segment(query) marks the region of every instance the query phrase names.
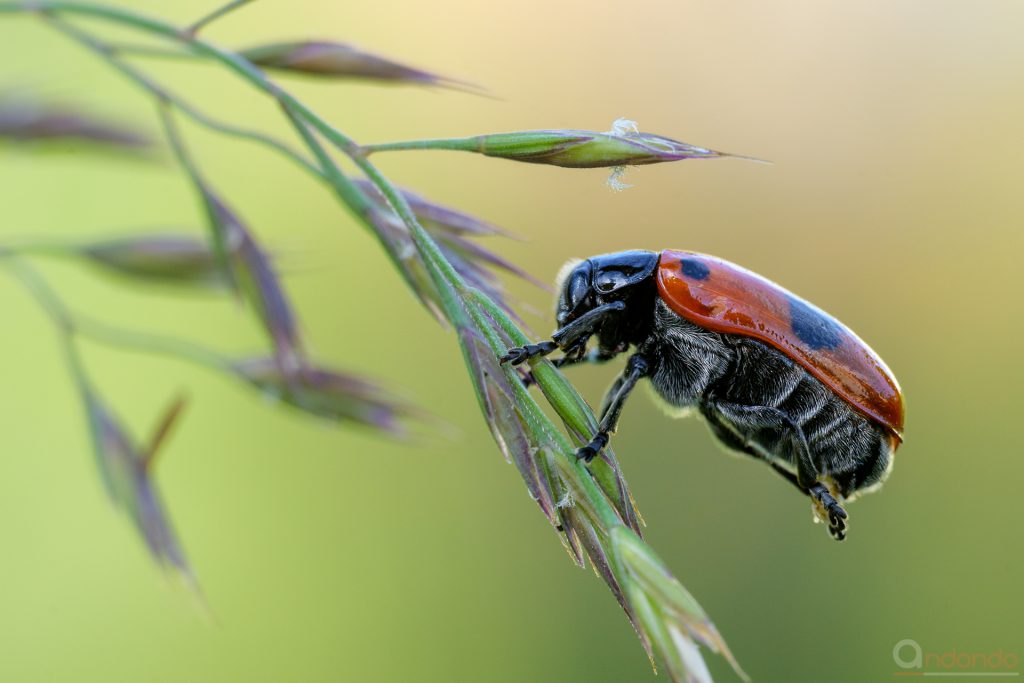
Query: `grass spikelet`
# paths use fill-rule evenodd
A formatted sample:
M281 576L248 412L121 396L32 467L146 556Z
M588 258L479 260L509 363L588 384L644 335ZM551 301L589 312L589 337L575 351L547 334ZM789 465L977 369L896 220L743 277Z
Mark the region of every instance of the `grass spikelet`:
M216 195L210 195L208 201L213 205L217 220L216 224L221 231L228 248L228 262L233 278L244 298L257 314L274 347L276 361L286 374L294 375L304 367L304 354L296 320L283 286L276 274L269 258L253 234L237 216Z
M74 247L74 252L96 265L114 274L139 280L159 283L217 288L225 285L224 275L209 244L193 236L181 233L161 233L163 234L129 235L81 243Z
M477 86L405 65L340 42L307 40L266 44L240 50L238 54L255 64L265 68L329 79L356 79L399 84L414 84L445 87L463 90L479 90Z
M344 424L353 424L385 432L393 436L405 436L407 432L406 423L409 418L421 418L424 414L371 380L337 370L309 364L296 375L283 374L275 358L255 358L231 364L231 369L241 378L265 394L281 401L298 410L319 418Z
M759 159L731 154L693 145L663 136L636 131L620 123L617 128L607 132L568 129L527 131L481 135L473 137L410 141L367 145L362 148L366 153L412 150L447 150L471 152L497 158L569 168L614 168L672 162L690 159L706 159L730 157L765 163Z
M548 287L499 255L470 240L471 237L500 235L510 237L512 233L467 214L433 202L412 191L401 189L402 195L427 232L436 240L444 255L461 277L496 301L507 311L512 312L505 290L493 269L502 270L544 289ZM394 244L398 253L408 254L407 265L425 290L433 288L408 229L391 209L380 191L368 180L360 179L353 182L376 204L379 211L377 224Z
M0 141L6 140L20 143L56 141L82 142L115 148L138 149L150 146L150 140L145 136L122 125L108 122L66 107L49 106L31 102L0 99Z
M90 386L83 384L82 391L97 461L106 489L113 502L131 518L154 558L162 565L173 568L195 588L196 582L173 528L158 489L153 479L153 465L161 439L157 440L148 450L142 450L135 444L114 415ZM165 420L173 420L179 409L173 405ZM171 425L165 423L160 431L166 432Z

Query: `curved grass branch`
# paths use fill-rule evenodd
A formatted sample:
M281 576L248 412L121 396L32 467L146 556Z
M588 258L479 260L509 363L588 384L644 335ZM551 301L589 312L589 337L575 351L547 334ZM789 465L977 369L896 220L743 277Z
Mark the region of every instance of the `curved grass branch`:
M124 42L112 42L108 44L111 51L120 56L160 59L195 61L203 58L188 49L172 48L165 48L149 45Z
M203 28L220 18L239 8L252 2L254 0L234 0L218 8L198 20L185 29L183 33L190 36L194 36Z
M74 382L83 403L93 443L93 449L106 490L113 503L130 517L155 560L163 566L173 569L205 607L201 590L177 538L153 476L154 447L159 446L181 409L181 402L176 403L161 422L156 434L150 441L151 449L145 450L135 443L121 423L89 381L74 340L75 323L71 315L43 278L32 268L15 257L0 253L0 265L6 267L27 290L56 324Z
M105 345L143 353L161 355L180 360L221 373L232 372L233 360L226 355L200 344L175 337L170 337L118 327L77 313L72 319L75 332L94 341Z
M508 347L528 340L498 305L464 281L420 223L404 195L369 161L363 148L270 79L242 56L221 48L167 22L116 8L81 2L34 0L29 3L0 1L0 13L37 12L45 16L64 14L102 20L169 40L219 64L278 102L318 163L320 176L327 180L350 211L372 230L379 211L370 199L336 164L316 136L321 136L356 165L384 197L409 234L433 284L445 317L455 328L484 414L500 447L519 468L531 492L578 561L582 561L582 547L619 601L653 659L663 663L675 681L710 681L694 643L698 641L732 660L723 640L697 604L638 535L638 521L619 469L612 459L589 469L574 458L572 445L524 387L516 370L498 364L498 356ZM489 150L510 158L583 167L598 159L639 163L689 158L667 147L676 142L650 135L638 141L611 134L564 131L543 131L488 137ZM571 433L579 439L596 420L584 401L554 367L542 360L532 364L538 384ZM172 104L159 95L161 114L185 170L202 189L201 180L181 147L166 109ZM686 154L722 156L717 152L687 146ZM138 73L120 69L138 83Z
M61 341L75 358L71 365L79 379L81 365L72 340L79 334L108 345L170 356L218 371L229 371L232 363L228 357L198 344L179 339L144 333L117 327L83 315L73 313L56 294L52 288L35 269L26 264L16 251L0 247L0 265L6 269L30 292L35 300L51 319L61 332Z
M118 56L123 51L110 44L100 41L87 32L72 25L51 14L46 17L51 26L93 52L151 96L174 107L200 125L214 131L228 136L247 140L266 146L292 161L302 169L318 178L323 179L318 169L307 159L286 144L267 134L220 121L202 111L183 98L173 93ZM180 53L187 56L196 57L188 53Z

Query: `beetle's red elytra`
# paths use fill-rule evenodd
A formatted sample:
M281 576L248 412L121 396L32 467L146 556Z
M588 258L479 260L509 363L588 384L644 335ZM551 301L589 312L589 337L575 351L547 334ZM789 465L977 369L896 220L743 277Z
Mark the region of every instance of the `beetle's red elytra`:
M660 253L656 279L659 295L675 313L702 327L720 332L748 336L771 345L801 365L857 410L885 427L899 441L903 440L904 408L901 390L893 374L879 356L851 330L833 317L768 279L723 259L688 251L665 250Z

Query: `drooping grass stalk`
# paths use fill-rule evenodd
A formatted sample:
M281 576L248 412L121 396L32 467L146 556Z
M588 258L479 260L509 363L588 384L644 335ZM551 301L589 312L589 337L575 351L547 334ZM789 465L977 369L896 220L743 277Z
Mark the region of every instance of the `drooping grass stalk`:
M20 260L16 250L0 248L0 266L5 266L27 287L62 332L61 341L70 354L69 365L80 389L85 375L73 339L81 336L103 344L149 354L157 354L184 361L238 381L274 400L283 402L308 415L329 421L372 428L399 437L406 435L405 421L422 420L428 416L365 378L312 363L296 378L279 373L274 358L253 357L235 358L192 341L115 326L69 310L39 274Z
M97 342L107 345L149 354L156 354L180 360L221 373L230 373L233 363L230 357L207 346L179 338L153 334L111 325L93 318L78 314L72 320L74 331Z
M735 665L722 640L702 610L639 537L639 525L622 474L610 454L589 469L575 459L571 442L551 421L522 384L517 372L496 360L506 348L528 340L500 306L464 280L420 223L404 195L367 159L367 151L403 148L393 145L362 147L274 82L243 57L195 36L195 31L121 9L82 2L35 0L29 3L0 2L0 13L39 12L46 16L66 14L93 18L132 28L184 46L197 55L217 63L276 100L318 164L314 171L329 184L352 213L374 232L380 211L357 184L339 169L317 135L350 159L379 191L404 226L435 289L440 308L457 333L483 411L500 446L521 471L530 490L580 562L584 549L627 613L652 657L664 663L674 680L711 680L694 644L694 639L723 654ZM576 167L658 162L683 158L724 156L716 152L637 132L636 136L580 131L541 131L517 134L414 143L417 149L445 147L521 160ZM577 441L587 436L597 420L581 397L547 360L532 362L538 385ZM201 189L204 183L187 158L182 158L180 141L166 110L172 104L158 87L148 87L137 71L119 69L160 102L161 115L186 172ZM470 150L468 140L480 141L486 148ZM114 53L100 49L106 59L116 65ZM241 135L268 145L261 136Z
M154 479L153 463L157 448L161 445L172 424L180 414L182 405L180 399L163 418L147 450L136 443L89 381L74 339L76 329L74 319L44 279L33 269L9 253L0 252L0 265L7 269L29 292L55 323L73 380L84 405L97 463L105 488L113 503L130 517L157 562L173 571L186 583L205 608L201 590L177 538Z

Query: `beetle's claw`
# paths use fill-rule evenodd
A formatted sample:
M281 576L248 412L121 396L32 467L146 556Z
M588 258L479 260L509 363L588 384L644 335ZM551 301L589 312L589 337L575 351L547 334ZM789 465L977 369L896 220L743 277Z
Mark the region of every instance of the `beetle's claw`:
M515 347L507 350L505 354L500 357L499 362L500 364L504 364L510 361L514 365L518 365L523 362L527 356L525 347Z
M500 357L499 362L503 364L510 361L514 365L518 365L531 358L538 356L545 356L558 348L557 344L551 341L546 341L535 344L530 344L523 346L508 349L504 355Z
M577 449L575 453L575 457L577 461L582 460L587 464L589 464L597 454L597 450L588 445Z
M822 484L818 484L811 488L809 492L814 502L815 511L818 517L829 522L829 533L838 541L844 540L846 536L848 514L842 506Z
M575 456L578 461L583 459L585 463L589 464L608 443L609 437L607 433L603 432L598 432L589 443L577 449Z

